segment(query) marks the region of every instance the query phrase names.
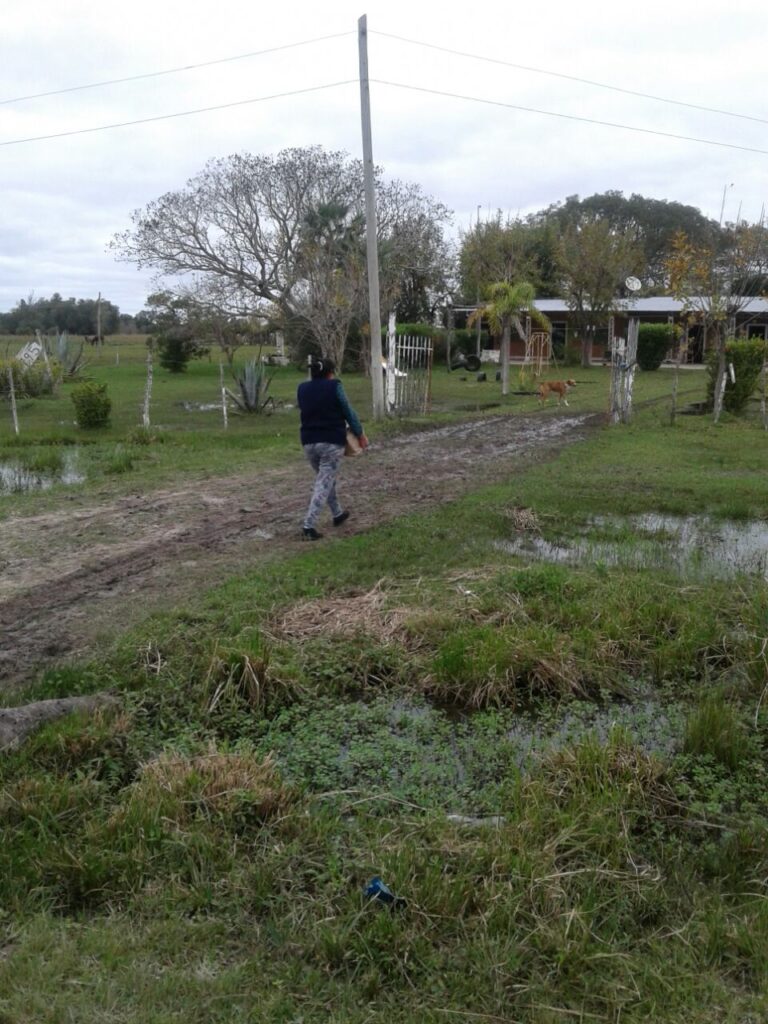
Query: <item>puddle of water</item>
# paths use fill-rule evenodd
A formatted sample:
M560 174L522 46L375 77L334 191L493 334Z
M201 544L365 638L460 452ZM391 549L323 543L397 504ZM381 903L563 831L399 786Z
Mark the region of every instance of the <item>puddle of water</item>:
M63 453L61 469L57 471L39 472L17 463L0 463L0 495L19 494L47 490L57 484L73 485L81 483L85 480L85 474L78 468L79 454L76 449L68 449Z
M760 521L742 522L713 520L707 517L684 517L647 514L630 517L594 517L588 524L584 538L562 542L550 542L537 535L526 534L494 544L497 549L534 560L573 564L584 563L599 563L613 567L673 569L687 576L705 576L728 577L739 573L756 574L768 578L768 523ZM590 536L588 532L596 527L598 531L615 530L626 534L626 538L611 540Z
M661 708L657 701L645 700L630 704L619 704L603 707L588 704L571 706L554 722L544 725L532 718L524 718L514 724L507 737L515 744L520 769L530 765L532 759L544 753L556 751L575 744L589 735L593 736L602 744L606 744L615 728L623 730L637 746L649 754L669 756L678 748L684 725L684 714L680 708Z

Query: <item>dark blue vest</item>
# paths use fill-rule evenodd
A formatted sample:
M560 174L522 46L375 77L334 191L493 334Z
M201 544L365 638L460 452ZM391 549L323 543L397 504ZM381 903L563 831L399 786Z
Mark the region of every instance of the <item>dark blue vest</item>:
M297 399L301 415L301 445L321 442L344 445L346 438L346 422L340 401L337 396L338 380L322 378L306 381L298 386Z

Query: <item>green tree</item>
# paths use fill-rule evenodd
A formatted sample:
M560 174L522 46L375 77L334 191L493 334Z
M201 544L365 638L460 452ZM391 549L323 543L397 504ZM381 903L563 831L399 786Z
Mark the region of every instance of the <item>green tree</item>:
M684 303L684 312L689 322L701 324L714 364L713 415L716 423L721 415L726 384L726 339L735 335L736 317L748 304L754 277L768 263L768 236L762 223L755 224L741 223L725 225L718 246L694 243L682 232L673 239L673 249L666 266L672 294Z
M642 251L635 241L621 233L617 233L607 220L586 216L579 221L566 226L558 247L558 263L561 292L573 314L582 347L582 366L589 366L591 361L591 346L595 328L606 323L611 312L615 309L626 276L638 273L642 265Z
M527 223L519 219L502 222L500 214L496 219L477 224L475 228L461 235L458 265L459 290L466 302L470 303L485 295L490 285L499 282L529 281L539 295L551 294L555 283L552 273L556 249L556 234L551 225Z
M340 368L352 322L360 313L366 285L365 226L362 215L353 211L348 204L336 202L322 204L307 210L296 254L297 281L294 290L294 308L310 327L320 346L323 355L330 356Z
M672 201L652 199L634 193L628 198L620 191L609 191L583 198L573 195L535 215L534 220L555 225L558 235L563 235L569 226L578 225L586 218L606 222L614 234L622 236L639 247L642 253L640 278L647 288L657 290L664 289L666 282L666 261L672 247L672 240L680 230L696 244L716 245L722 231L716 222L707 218L695 207Z
M525 280L512 284L504 281L495 283L488 288L488 301L476 310L469 319L470 325L481 317L488 321L494 333L501 333L501 372L502 396L509 394L509 373L511 330L513 325L521 338L525 339L525 332L521 318L529 315L533 321L545 327L549 327L549 321L535 306L535 288Z

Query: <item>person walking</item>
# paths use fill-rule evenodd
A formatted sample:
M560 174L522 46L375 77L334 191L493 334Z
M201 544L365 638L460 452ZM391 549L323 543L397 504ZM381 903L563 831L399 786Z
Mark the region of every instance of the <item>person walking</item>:
M335 363L329 357L312 361L310 368L311 379L300 384L297 391L297 400L301 416L300 438L306 456L316 475L313 491L304 521L302 531L304 539L313 541L321 538L322 534L317 531L316 525L324 505L328 503L334 527L342 525L349 517L349 511L342 509L337 496L336 482L341 460L344 455L347 426L357 438L362 449L368 448L368 442L358 416L349 404L341 382L335 376Z

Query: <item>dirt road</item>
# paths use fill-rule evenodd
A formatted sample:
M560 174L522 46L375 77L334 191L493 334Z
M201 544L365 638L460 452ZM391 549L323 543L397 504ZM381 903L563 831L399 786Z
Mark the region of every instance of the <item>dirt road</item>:
M54 512L5 520L0 533L0 686L20 682L43 666L86 656L157 609L170 607L265 559L301 546L299 526L309 493L310 473L298 450L294 459L281 468L195 482L188 486L73 506L62 496L62 507ZM507 475L517 467L585 438L600 417L561 415L500 416L389 439L357 459L345 461L340 490L354 512L343 532L360 532L405 513L421 511Z

